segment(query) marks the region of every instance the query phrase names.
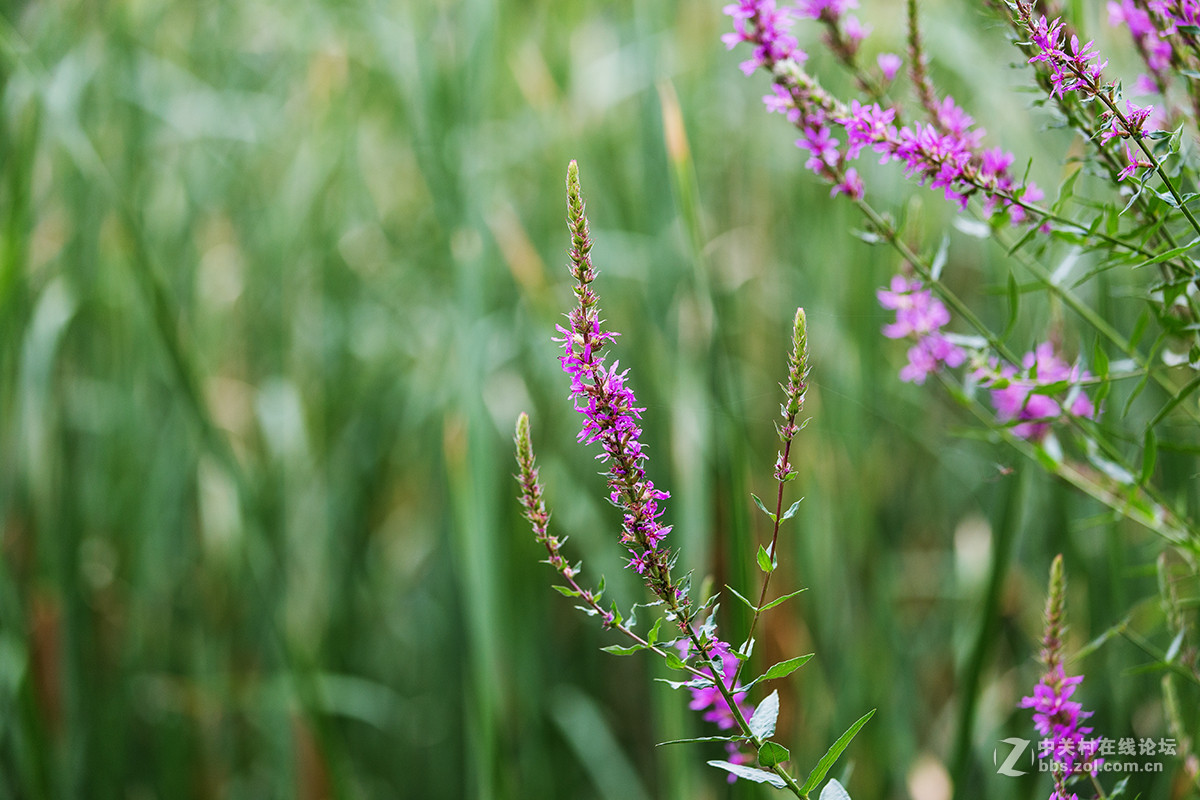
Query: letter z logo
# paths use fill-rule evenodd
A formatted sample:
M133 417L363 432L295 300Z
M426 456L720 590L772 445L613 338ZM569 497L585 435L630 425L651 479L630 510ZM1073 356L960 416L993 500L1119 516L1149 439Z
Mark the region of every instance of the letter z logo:
M1029 740L1018 738L1006 738L1000 743L1012 745L1012 749L1005 760L996 767L999 774L1011 777L1016 777L1026 774L1025 770L1013 769L1030 744ZM994 764L999 760L998 747L993 753L993 760Z

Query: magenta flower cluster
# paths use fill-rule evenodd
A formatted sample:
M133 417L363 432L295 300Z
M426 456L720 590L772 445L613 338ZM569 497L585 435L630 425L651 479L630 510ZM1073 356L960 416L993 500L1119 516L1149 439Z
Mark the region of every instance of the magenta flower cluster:
M753 45L753 57L740 66L748 74L761 66L777 77L770 94L763 98L768 111L784 114L801 133L795 144L810 153L805 166L830 183L833 195L844 194L857 200L864 196L864 185L852 163L866 147L881 155L881 162L900 161L909 176L934 189L942 189L947 199L965 208L970 196L982 192L986 213L1003 210L1015 224L1027 219L1023 204L1039 202L1045 195L1032 183L1021 186L1009 172L1014 156L999 149L982 150L983 130L974 127L974 120L948 96L939 103L930 122L898 125L896 109L852 101L848 108L822 92L800 68L806 59L790 32L794 15L820 20L829 27L829 46L849 59L867 30L846 12L857 4L846 0L805 0L792 10L776 7L774 0L741 0L724 11L733 18L735 30L722 38L730 49L743 41ZM885 83L894 79L902 63L897 55L883 53L877 61ZM845 149L834 131L845 130ZM793 65L785 70L779 67L784 60Z
M1048 70L1052 88L1051 95L1061 97L1068 92L1076 92L1087 98L1103 98L1108 90L1103 79L1103 70L1107 63L1094 48L1093 40L1082 44L1075 33L1068 36L1061 17L1050 21L1043 15L1035 19L1029 5L1020 1L1017 5L1017 17L1025 28L1036 51L1029 60L1030 64L1043 63ZM1105 115L1109 127L1100 135L1102 144L1114 138L1142 139L1147 120L1153 112L1153 106L1142 108L1126 101L1125 113L1119 113L1114 100L1108 100L1109 109ZM1152 165L1140 157L1133 148L1125 146L1126 166L1118 173L1118 181L1137 174L1138 170ZM1135 24L1144 35L1148 35L1147 20L1135 15ZM1114 4L1110 3L1109 12L1113 14Z
M602 452L597 458L608 465L610 480L610 500L624 511L621 540L632 552L628 565L640 574L645 572L659 544L672 528L660 522L663 511L658 502L669 497L667 492L657 489L646 476L643 465L647 456L640 438L642 431L639 424L644 408L638 407L634 393L626 382L627 370L620 370L618 360L608 367L600 352L605 343L616 337L615 333L602 331L597 319L590 321L590 336L579 336L573 330L558 325L563 351L560 361L564 370L571 378L570 397L575 400L575 409L586 417L577 439L584 444L601 442Z
M896 311L896 320L883 328L884 336L894 339L910 338L917 340L908 352L908 363L900 372L901 381L923 384L927 376L941 369L943 365L953 368L961 365L966 358L963 350L948 340L940 329L950 321L950 315L944 304L919 282L897 275L892 279L890 289L878 289L877 297L882 307Z
M1021 370L1013 365L1000 366L994 358L987 368L978 370L976 376L984 387L992 387L991 396L1000 422L1017 422L1012 428L1014 435L1037 442L1044 438L1052 423L1066 416L1095 419L1096 408L1079 384L1093 377L1077 365L1069 365L1057 355L1052 344L1042 343L1024 356Z
M1101 740L1087 737L1094 731L1082 722L1093 714L1082 710L1080 703L1071 699L1081 681L1083 676L1067 677L1060 662L1034 687L1033 695L1022 699L1019 707L1032 709L1035 727L1043 738L1040 757L1052 759L1057 765L1054 791L1049 800L1073 800L1076 796L1066 794L1066 779L1077 774L1095 774L1104 760L1096 756Z
M776 63L787 60L803 63L808 55L799 49L797 40L789 33L793 20L790 10L777 8L774 0L739 0L739 2L725 6L723 12L734 21L734 32L723 34L722 40L730 51L741 42L748 42L754 45L751 59L741 63L740 68L748 76L761 67L771 69Z
M947 96L937 108L937 119L932 123L920 123L899 127L894 124L896 113L894 109L884 109L877 104L865 105L852 100L845 116L837 120L846 130L848 138L847 158L856 158L862 150L868 147L881 156L880 162L898 161L903 163L908 176L933 189L942 189L947 200L965 209L970 196L979 190L985 194L985 211L990 213L998 207L1005 209L1015 225L1027 217L1020 204L1040 201L1045 195L1031 182L1020 187L1009 172L1014 156L998 148L982 150L981 143L986 131L974 128L974 119Z
M592 246L575 161L568 168L568 220L573 238L569 254L578 302L568 315L569 326L557 326L563 350L560 363L571 379L570 394L576 409L586 417L577 439L583 443L601 442L602 452L597 458L606 463L611 502L623 511L621 541L631 553L628 565L640 574L661 598L681 590L669 582L669 553L658 545L672 528L662 525L659 501L669 497L646 477L644 463L647 457L641 438L641 408L626 381L628 370L621 371L618 361L607 367L604 350L618 334L601 329L598 297L590 285L597 277L589 254Z

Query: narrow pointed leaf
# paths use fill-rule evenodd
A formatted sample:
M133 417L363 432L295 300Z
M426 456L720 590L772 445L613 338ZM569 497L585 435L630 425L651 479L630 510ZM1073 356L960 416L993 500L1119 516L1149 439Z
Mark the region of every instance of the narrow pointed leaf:
M757 495L751 492L751 497L758 508L774 522L777 521L776 515L767 509L765 505Z
M657 644L660 630L663 621L660 616L655 622L647 634L647 640L651 646Z
M665 657L666 665L672 669L681 670L687 670L687 665L675 654L668 651Z
M806 655L793 658L778 663L769 668L762 676L759 680L768 680L777 679L785 677L801 667L813 657L813 654Z
M760 545L757 555L757 562L761 570L766 573L774 572L774 562L764 546Z
M1157 453L1157 439L1152 428L1147 430L1144 439L1142 467L1139 482L1146 483L1153 476Z
M760 610L764 611L773 608L791 598L803 592L807 591L807 587L803 588L777 598L762 606Z
M613 645L600 648L606 652L617 655L630 655L640 651L646 649L645 645L637 644L627 646Z
M726 585L726 589L745 604L753 611L758 611L759 609L753 603L730 586Z
M784 788L786 785L783 779L773 773L763 770L736 764L720 760L710 760L707 764L727 771L740 778L760 783L767 783L777 788Z
M796 501L790 506L788 510L784 512L780 518L780 521L784 521L793 517L797 511L803 499L802 497L801 499Z
M714 741L729 742L746 741L746 736L708 736L706 737L686 738L666 741L657 743L655 747L677 744L707 742Z
M853 724L829 749L819 761L810 774L802 787L801 793L805 795L811 793L824 778L838 758L865 724L876 713L874 708Z

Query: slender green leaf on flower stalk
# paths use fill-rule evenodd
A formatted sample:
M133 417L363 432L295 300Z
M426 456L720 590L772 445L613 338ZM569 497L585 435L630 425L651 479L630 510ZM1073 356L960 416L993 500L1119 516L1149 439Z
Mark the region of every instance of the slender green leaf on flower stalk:
M1020 299L1020 293L1018 284L1014 274L1010 271L1008 275L1007 288L1009 311L1008 321L1000 338L1005 341L1015 328L1019 317Z
M780 707L778 692L773 690L770 695L764 698L757 706L749 722L750 731L759 740L768 738L774 734Z
M726 585L726 589L745 604L751 611L759 611L755 604L731 587Z
M1153 475L1157 456L1157 438L1152 428L1146 430L1143 445L1143 455L1141 473L1139 477L1139 483L1146 484Z
M1163 419L1189 395L1200 388L1200 376L1197 376L1171 398L1147 425L1148 431L1158 424Z
M709 760L707 764L727 771L740 778L760 783L766 783L778 788L783 788L787 785L784 780L774 773L759 769L736 764L721 760Z
M687 666L683 660L678 657L675 653L668 651L664 660L669 668L677 670L686 670Z
M758 757L759 763L765 767L770 767L778 765L787 761L790 759L790 753L786 747L774 742L765 742L759 750Z
M1126 617L1103 632L1085 645L1070 658L1072 662L1080 661L1092 653L1114 636L1123 634L1128 628L1130 622L1130 618Z
M1100 382L1097 387L1093 401L1096 408L1100 408L1111 390L1111 383L1108 379L1110 368L1110 361L1099 337L1097 337L1093 350L1092 366Z
M561 594L567 597L576 597L581 596L579 592L573 588L559 585L552 585L552 588Z
M832 745L807 778L801 790L801 794L808 795L822 781L837 759L861 729L873 716L876 710L872 710L860 718Z
M771 680L785 677L801 667L811 659L814 654L807 654L780 662L769 668L758 680Z
M751 497L758 508L774 522L777 521L776 515L772 512L768 510L760 498L755 494L751 492Z
M677 739L656 743L655 747L678 744L698 743L707 742L744 742L749 740L748 737L740 735L733 735L731 736L712 736L688 738Z
M757 562L761 570L766 573L773 572L776 566L776 562L764 546L760 545L757 554Z
M930 270L931 280L935 282L939 281L943 270L948 259L948 251L950 243L949 236L943 235L938 248L931 262Z
M630 655L648 648L640 643L636 643L628 646L614 645L599 648L604 651L616 655Z
M784 512L780 518L781 522L789 519L794 516L804 498L801 498L796 501Z
M647 640L650 645L654 645L657 644L660 631L662 625L663 619L660 617L657 618L647 635Z
M805 587L792 592L775 599L762 606L760 610L763 611L771 609L792 598L808 590L807 587Z

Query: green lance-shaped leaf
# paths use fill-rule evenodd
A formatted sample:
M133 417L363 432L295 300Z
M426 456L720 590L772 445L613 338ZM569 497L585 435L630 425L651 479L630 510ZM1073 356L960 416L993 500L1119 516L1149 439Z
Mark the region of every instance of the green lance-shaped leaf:
M707 764L727 771L740 778L760 783L767 783L777 788L782 788L786 786L785 781L776 774L759 769L736 764L721 760L709 760Z
M663 619L660 616L655 622L647 634L647 641L652 646L657 643Z
M1014 275L1010 272L1008 276L1007 286L1007 290L1009 309L1009 316L1004 331L1001 335L1001 339L1007 339L1015 328L1019 317L1020 293L1018 284Z
M768 680L777 679L785 677L801 667L813 657L813 654L808 654L780 662L769 668L762 676L759 680Z
M600 648L606 652L617 655L630 655L640 651L646 649L645 645L639 644L635 644L629 646L613 645Z
M762 606L760 610L764 611L775 607L795 596L808 590L806 587L784 595Z
M760 510L774 522L776 522L777 518L775 514L767 509L762 500L755 494L751 493L752 500Z
M797 511L803 499L802 497L801 499L796 501L784 512L780 518L781 522L789 519L793 517Z
M1153 475L1157 456L1157 438L1152 428L1146 430L1144 440L1142 466L1139 482L1144 484L1149 481Z
M780 707L778 692L774 691L761 701L756 708L749 722L750 731L758 739L766 739L774 734Z
M759 750L758 757L759 763L765 767L772 767L787 761L790 759L790 753L786 747L774 742L765 742Z
M675 653L668 651L666 654L665 659L667 666L676 670L686 670L687 666L683 660L678 657Z
M731 587L726 585L726 589L745 604L753 611L757 611L759 610L755 604Z
M761 570L766 573L773 572L776 565L774 560L763 545L760 545L757 554L757 562Z
M850 743L854 737L874 714L876 709L872 710L859 719L834 743L816 765L806 780L801 790L801 794L808 795L822 781L837 759Z

